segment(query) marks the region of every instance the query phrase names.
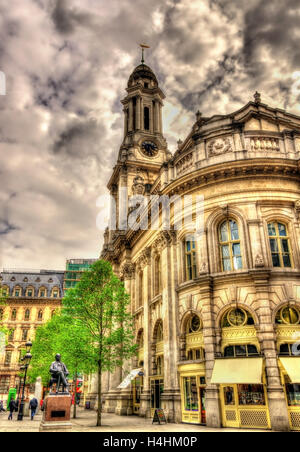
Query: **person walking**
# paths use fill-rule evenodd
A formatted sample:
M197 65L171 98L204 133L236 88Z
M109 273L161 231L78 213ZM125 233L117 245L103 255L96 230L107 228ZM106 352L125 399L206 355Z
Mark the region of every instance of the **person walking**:
M38 401L34 396L30 401L29 407L31 411L31 421L35 420L34 419L35 413L36 415L36 410L38 406Z
M10 414L9 415L8 420L12 420L13 418L13 414L16 409L16 403L14 399L11 399L10 403L9 404L9 410Z
M3 407L3 402L1 399L0 404L0 412L5 412L4 405Z

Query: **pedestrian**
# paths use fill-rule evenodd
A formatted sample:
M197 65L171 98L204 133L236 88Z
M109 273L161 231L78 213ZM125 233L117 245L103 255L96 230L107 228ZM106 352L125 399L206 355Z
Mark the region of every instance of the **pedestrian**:
M1 399L0 404L0 412L5 412L4 405L3 407L3 402Z
M29 407L31 410L31 421L35 420L34 419L35 413L36 415L36 410L38 406L38 401L34 396L30 401Z
M11 399L10 403L9 404L9 409L10 413L8 419L8 420L12 420L13 418L13 412L15 411L16 407L16 403L14 399Z

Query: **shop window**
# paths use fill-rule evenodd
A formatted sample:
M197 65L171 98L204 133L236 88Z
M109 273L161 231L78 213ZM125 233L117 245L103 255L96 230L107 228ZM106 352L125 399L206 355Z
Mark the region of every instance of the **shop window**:
M229 386L228 387L224 387L223 392L224 390L224 395L225 405L229 406L230 405L235 405L235 399L234 388Z
M224 357L243 357L258 356L259 354L256 346L251 344L246 344L248 345L237 345L229 346L224 349Z
M254 320L250 313L247 311L243 309L239 308L235 308L228 311L223 317L222 322L222 326L223 328L232 327L237 327L254 325Z
M190 238L185 240L185 272L186 280L191 280L195 278L196 278L197 274L196 259L196 244L194 238Z
M291 357L295 356L299 356L299 342L295 342L293 343L289 343L281 344L280 347L279 355L284 356L291 356Z
M199 407L198 398L197 388L196 377L185 377L183 378L184 390L184 409L187 411L199 411Z
M265 405L265 396L264 389L263 385L247 384L240 385L242 384L238 385L237 384L238 390L238 396L239 404L240 406L249 405L258 405L262 406Z
M285 306L277 312L276 318L275 322L278 324L295 325L299 325L300 321L300 315L299 311L295 308L290 306Z
M300 384L291 384L287 382L286 382L285 386L286 388L286 392L288 404L288 406L293 407L300 407Z
M226 271L239 270L243 268L242 261L241 246L240 242L238 224L233 220L229 220L222 223L219 229L219 242L222 266L222 271Z
M16 320L17 316L17 310L15 309L13 309L11 313L11 320L14 320L12 321Z
M268 231L270 247L272 258L273 267L292 268L292 259L290 245L290 241L287 230L287 226L282 223L276 222L272 222L268 224Z

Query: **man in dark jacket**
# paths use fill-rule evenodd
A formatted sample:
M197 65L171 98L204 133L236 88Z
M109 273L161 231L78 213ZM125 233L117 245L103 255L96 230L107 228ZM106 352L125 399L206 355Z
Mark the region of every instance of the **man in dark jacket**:
M36 410L38 406L38 401L35 397L33 398L32 398L30 402L29 407L31 410L31 420L33 420L36 413Z
M12 420L13 418L13 412L15 411L16 407L16 403L14 399L11 399L10 403L9 404L9 409L10 413L8 419L8 420Z

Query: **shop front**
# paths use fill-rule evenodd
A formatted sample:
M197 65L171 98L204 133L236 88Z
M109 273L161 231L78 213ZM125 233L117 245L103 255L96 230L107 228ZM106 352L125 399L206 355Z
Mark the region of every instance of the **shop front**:
M200 364L196 363L194 364L185 364L179 365L178 369L180 376L181 403L182 417L182 422L186 423L206 425L205 396L206 383L205 376L205 363Z
M281 371L281 376L287 403L290 427L294 431L300 431L300 356L295 356L293 357L280 357L279 362L279 367Z
M220 401L222 413L222 421L223 427L242 428L271 429L271 426L268 405L266 379L263 370L263 358L236 358L232 359L224 358L222 359L217 359L215 363L211 383L220 385Z

